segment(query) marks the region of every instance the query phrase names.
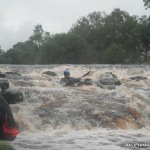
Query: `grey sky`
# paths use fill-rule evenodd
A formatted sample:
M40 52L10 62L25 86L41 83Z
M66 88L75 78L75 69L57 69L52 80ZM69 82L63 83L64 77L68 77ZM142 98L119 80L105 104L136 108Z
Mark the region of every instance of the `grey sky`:
M28 38L32 33L34 26L39 23L43 26L44 30L51 33L66 32L71 28L72 24L76 22L80 17L85 16L94 11L104 11L109 14L114 8L119 8L128 12L132 15L146 15L150 14L150 11L145 9L143 5L143 0L0 0L0 34L1 32L0 40L0 44L3 49L8 49L14 44L20 41L24 41L28 39Z

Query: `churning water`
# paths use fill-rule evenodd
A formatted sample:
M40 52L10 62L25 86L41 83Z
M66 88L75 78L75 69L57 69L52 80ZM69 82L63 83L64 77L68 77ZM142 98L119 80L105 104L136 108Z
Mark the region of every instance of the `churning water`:
M15 141L11 142L11 145L17 150L94 150L125 150L150 149L150 80L150 66L144 65L52 65L42 66L38 65L32 66L0 65L0 71L5 72L12 71L16 71L22 75L22 76L13 75L7 76L10 84L10 89L16 89L22 91L24 94L24 102L22 103L11 105L12 110L16 121L20 128L21 132ZM91 67L92 71L86 78L91 78L93 81L98 82L102 74L106 72L111 72L117 75L122 84L115 89L111 90L106 89L102 89L96 85L76 87L70 87L64 86L59 83L61 78L63 77L63 71L68 68L71 72L71 76L75 77L79 77L86 73ZM148 77L147 79L138 81L129 79L136 76ZM42 74L45 71L50 71L55 72L58 76L50 76Z

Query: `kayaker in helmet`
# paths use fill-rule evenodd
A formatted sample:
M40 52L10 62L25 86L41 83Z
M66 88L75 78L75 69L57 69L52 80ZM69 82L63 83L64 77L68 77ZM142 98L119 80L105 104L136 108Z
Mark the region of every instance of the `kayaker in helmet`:
M61 83L63 83L67 86L76 86L74 85L80 83L81 79L79 78L74 78L70 76L70 72L67 68L64 72L64 78L61 78L60 84Z

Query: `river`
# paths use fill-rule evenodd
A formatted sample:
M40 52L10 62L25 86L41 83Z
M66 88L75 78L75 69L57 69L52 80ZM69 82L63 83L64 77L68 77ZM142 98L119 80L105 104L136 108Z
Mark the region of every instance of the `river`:
M94 150L135 150L142 149L146 150L150 149L150 71L150 66L146 65L43 65L0 65L0 71L3 72L15 71L21 74L21 76L14 75L6 76L10 84L10 89L15 89L23 92L24 98L24 102L16 104L10 105L16 121L19 126L21 131L16 140L9 143L17 150ZM91 73L85 78L89 78L96 82L100 79L101 75L107 72L113 72L121 82L121 85L111 90L99 88L95 85L75 87L64 86L60 84L60 80L63 76L63 72L65 69L69 69L72 77L79 77L89 71L89 67L91 69ZM129 79L136 76L148 77L146 78L148 79L137 81ZM41 74L46 71L51 71L56 73L56 76L52 76Z

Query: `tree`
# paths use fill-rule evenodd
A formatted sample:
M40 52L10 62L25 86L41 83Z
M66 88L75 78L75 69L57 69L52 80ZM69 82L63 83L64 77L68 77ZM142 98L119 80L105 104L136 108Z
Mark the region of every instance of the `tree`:
M125 63L126 57L127 55L125 50L122 46L121 44L113 43L111 43L113 44L109 46L105 51L104 57L105 61L105 63L113 64L124 63Z
M93 33L95 31L103 26L104 22L103 23L103 18L104 18L106 14L103 12L92 12L94 13L90 13L87 17L83 17L78 20L77 21L73 26L70 31L80 35L82 37L86 40L88 41L86 42L91 42L91 38L92 40L91 36Z
M137 17L135 16L131 16L126 12L119 9L114 9L110 15L108 15L105 19L105 23L103 31L105 32L105 48L109 47L114 43L116 43L122 45L123 49L126 50L126 53L128 56L128 63L135 62L137 62L136 61L138 57L138 53L136 48L137 42L137 34L136 27L138 23L137 21ZM124 59L127 59L127 58L124 57Z
M138 35L139 35L138 39L138 43L137 47L139 54L139 56L141 60L142 61L147 63L150 59L150 17L147 18L146 16L142 16L139 20L138 29Z
M0 56L4 54L4 49L3 51L0 45Z
M39 63L42 64L48 64L61 63L61 60L60 60L63 55L62 54L63 48L58 45L58 44L54 38L51 38L47 39L47 41L41 48L39 53L38 54Z
M55 34L51 35L49 32L45 32L40 24L36 25L33 31L33 35L31 35L27 41L23 42L19 42L6 52L1 55L1 62L9 63L26 64L33 64L68 63L76 64L79 63L138 63L139 57L145 59L143 60L147 62L149 58L150 48L150 18L144 17L131 16L126 12L119 9L114 9L110 14L106 14L102 12L95 12L91 13L85 17L80 18L72 27L68 33Z
M86 63L87 59L88 51L87 53L88 48L87 45L86 40L79 35L75 33L68 33L63 39L62 38L63 42L61 45L65 50L62 57L63 57L64 62L67 63L77 64L78 63Z
M19 54L18 51L14 51L14 49L9 49L7 52L2 55L2 59L1 60L2 62L0 63L9 64L22 64L22 63L19 56L20 52Z
M146 8L146 9L150 8L150 0L143 0L144 4L144 5Z
M37 47L38 48L43 44L45 36L44 38L45 33L44 35L44 29L43 31L42 25L38 24L37 24L34 29L33 31L33 35L30 36L29 40L33 42Z

